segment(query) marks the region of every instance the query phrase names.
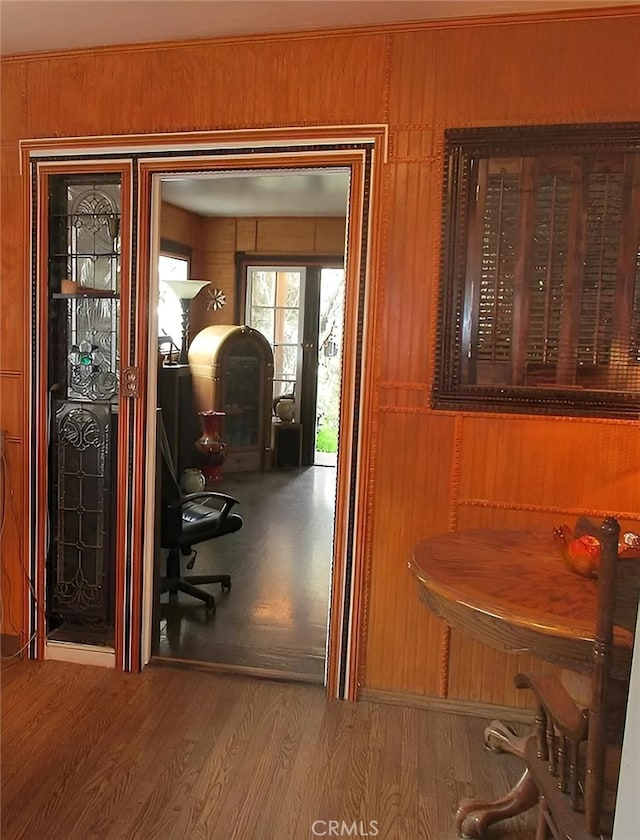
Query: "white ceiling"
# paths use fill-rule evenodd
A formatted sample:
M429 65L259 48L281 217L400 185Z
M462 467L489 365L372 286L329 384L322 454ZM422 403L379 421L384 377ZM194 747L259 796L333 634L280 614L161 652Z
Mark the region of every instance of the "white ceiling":
M252 173L218 174L162 179L162 196L163 200L202 216L256 216L261 217L276 216L291 217L314 216L342 217L346 215L350 174L344 168L280 173L269 171L256 175Z
M123 44L271 33L398 22L561 10L592 9L608 6L638 5L638 0L0 0L0 48L3 55L66 49L76 49Z

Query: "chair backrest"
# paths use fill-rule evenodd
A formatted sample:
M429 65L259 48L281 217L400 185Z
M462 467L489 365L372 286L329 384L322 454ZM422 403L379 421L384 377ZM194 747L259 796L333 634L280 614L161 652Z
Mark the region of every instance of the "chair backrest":
M158 426L158 434L160 438L161 470L161 545L166 548L179 546L182 529L182 514L179 507L172 507L173 503L182 497L182 492L178 481L169 443L164 424L161 417Z
M620 745L623 731L629 682L633 637L640 590L640 558L620 557L618 547L620 527L616 519L609 517L599 526L580 519L574 531L575 535L589 534L598 538L601 548L597 587L597 604L590 683L590 699L586 710L572 698L558 677L547 673L521 673L516 676L516 686L532 689L537 698L536 737L529 742L524 754L540 794L540 823L545 826L536 835L545 838L550 830L554 838L593 838L606 834L611 828L619 766Z
M601 558L598 576L598 602L593 653L592 693L589 711L584 791L586 825L590 833L598 835L605 782L607 741L613 724L613 707L621 692L614 690L614 680L621 685L625 705L628 692L631 657L625 657L622 667L614 667L614 634L616 627L634 635L640 590L640 560L636 558L619 558L618 550L620 527L616 519L611 517L604 520L597 534L601 544ZM618 717L615 735L621 736L624 720L624 707Z

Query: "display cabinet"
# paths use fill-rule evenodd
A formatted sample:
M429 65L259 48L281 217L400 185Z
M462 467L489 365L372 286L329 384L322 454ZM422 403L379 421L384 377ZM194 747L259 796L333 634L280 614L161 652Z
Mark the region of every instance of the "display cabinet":
M109 645L113 644L114 622L114 502L119 384L120 272L120 226L121 186L119 174L51 175L48 182L48 390L50 396L49 463L50 472L49 517L51 529L48 547L46 609L48 638L64 641Z
M224 471L248 471L269 469L271 461L271 428L273 373L273 356L270 344L260 332L247 326L219 325L205 328L196 335L189 349L189 362L192 376L194 401L197 412L208 411L224 412L222 437L227 445L227 453Z

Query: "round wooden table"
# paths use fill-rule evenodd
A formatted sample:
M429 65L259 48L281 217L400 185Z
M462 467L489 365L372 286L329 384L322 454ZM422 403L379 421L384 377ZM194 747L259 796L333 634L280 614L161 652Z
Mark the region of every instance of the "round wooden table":
M500 650L532 653L573 673L588 675L592 669L597 590L597 580L578 575L566 566L551 533L494 530L457 531L437 536L417 545L408 565L416 579L421 600L452 627L467 632L475 639ZM526 771L513 790L496 802L463 799L458 808L456 820L459 837L479 838L489 825L527 810L537 802L538 793ZM486 746L522 755L523 739L511 738L509 729L496 721L485 733ZM629 674L633 641L631 634L617 628L614 636L613 673Z

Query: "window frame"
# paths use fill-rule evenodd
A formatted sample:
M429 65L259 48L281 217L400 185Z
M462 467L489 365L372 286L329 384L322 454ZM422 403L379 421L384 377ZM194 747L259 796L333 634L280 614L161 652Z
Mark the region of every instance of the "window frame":
M633 390L588 389L561 385L465 384L463 371L465 365L464 346L468 347L472 322L479 320L479 312L471 299L471 282L467 278L473 269L469 267L470 237L479 235L470 224L472 212L473 167L485 159L552 155L581 156L617 153L640 155L640 122L611 124L453 129L445 131L441 263L434 375L431 404L434 409L606 417L637 417L640 410L640 392ZM640 209L637 195L623 224L639 231L635 235L640 238ZM513 325L518 307L514 304L510 317ZM636 380L640 382L640 360ZM634 183L634 196L640 187ZM518 253L524 250L520 241Z

